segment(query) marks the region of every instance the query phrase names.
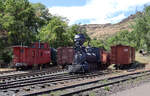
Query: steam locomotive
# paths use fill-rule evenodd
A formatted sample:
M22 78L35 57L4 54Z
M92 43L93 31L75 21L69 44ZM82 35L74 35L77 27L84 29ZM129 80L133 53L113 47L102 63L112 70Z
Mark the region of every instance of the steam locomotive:
M69 65L68 69L69 73L83 73L93 71L99 70L101 66L99 65L101 65L101 61L100 57L102 52L99 51L103 51L99 48L93 47L92 48L89 44L88 47L84 47L83 45L85 41L85 36L82 34L78 34L76 35L75 36L74 40L75 44L75 48L74 46L75 53L72 65Z

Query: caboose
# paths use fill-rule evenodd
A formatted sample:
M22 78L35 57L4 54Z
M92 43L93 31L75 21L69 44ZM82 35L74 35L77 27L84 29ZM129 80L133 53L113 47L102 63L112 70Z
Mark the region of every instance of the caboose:
M36 42L34 43L33 43L29 46L13 46L13 64L17 69L20 68L32 67L35 66L33 67L42 66L43 64L47 64L51 63L51 51L48 43L44 43Z

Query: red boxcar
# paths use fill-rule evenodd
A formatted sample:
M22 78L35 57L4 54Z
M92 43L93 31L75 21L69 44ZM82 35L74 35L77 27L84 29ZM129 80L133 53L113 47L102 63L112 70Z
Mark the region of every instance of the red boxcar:
M71 47L60 47L58 48L57 49L57 64L63 67L69 64L72 64L74 56L74 49Z
M36 42L36 43L31 44L31 46L13 46L13 63L15 67L19 67L30 66L36 66L40 64L44 64L52 62L51 61L51 55L50 48L48 43L40 43Z
M122 65L127 65L132 64L135 60L135 49L133 47L121 45L117 45L115 46L111 46L111 54L110 58L111 60L111 64Z

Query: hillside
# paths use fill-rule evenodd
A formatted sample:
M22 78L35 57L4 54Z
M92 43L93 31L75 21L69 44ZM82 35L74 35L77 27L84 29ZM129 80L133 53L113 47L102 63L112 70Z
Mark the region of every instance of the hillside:
M114 34L120 31L121 30L127 30L131 31L130 25L134 23L133 22L137 15L138 14L142 14L139 12L136 13L136 14L132 15L131 15L127 18L116 24L109 24L111 23L105 24L90 24L82 25L82 27L86 29L89 36L92 38L102 39L113 35Z

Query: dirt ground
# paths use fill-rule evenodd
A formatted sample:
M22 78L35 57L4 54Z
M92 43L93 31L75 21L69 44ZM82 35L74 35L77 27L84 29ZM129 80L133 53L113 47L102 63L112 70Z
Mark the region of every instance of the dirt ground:
M150 92L149 91L150 87L150 83L146 83L142 85L140 85L140 86L129 89L119 92L116 93L111 95L112 96L150 96Z
M144 56L138 53L136 53L136 58L135 58L137 62L141 64L142 66L142 64L146 66L143 68L148 69L150 69L150 55L146 55Z

